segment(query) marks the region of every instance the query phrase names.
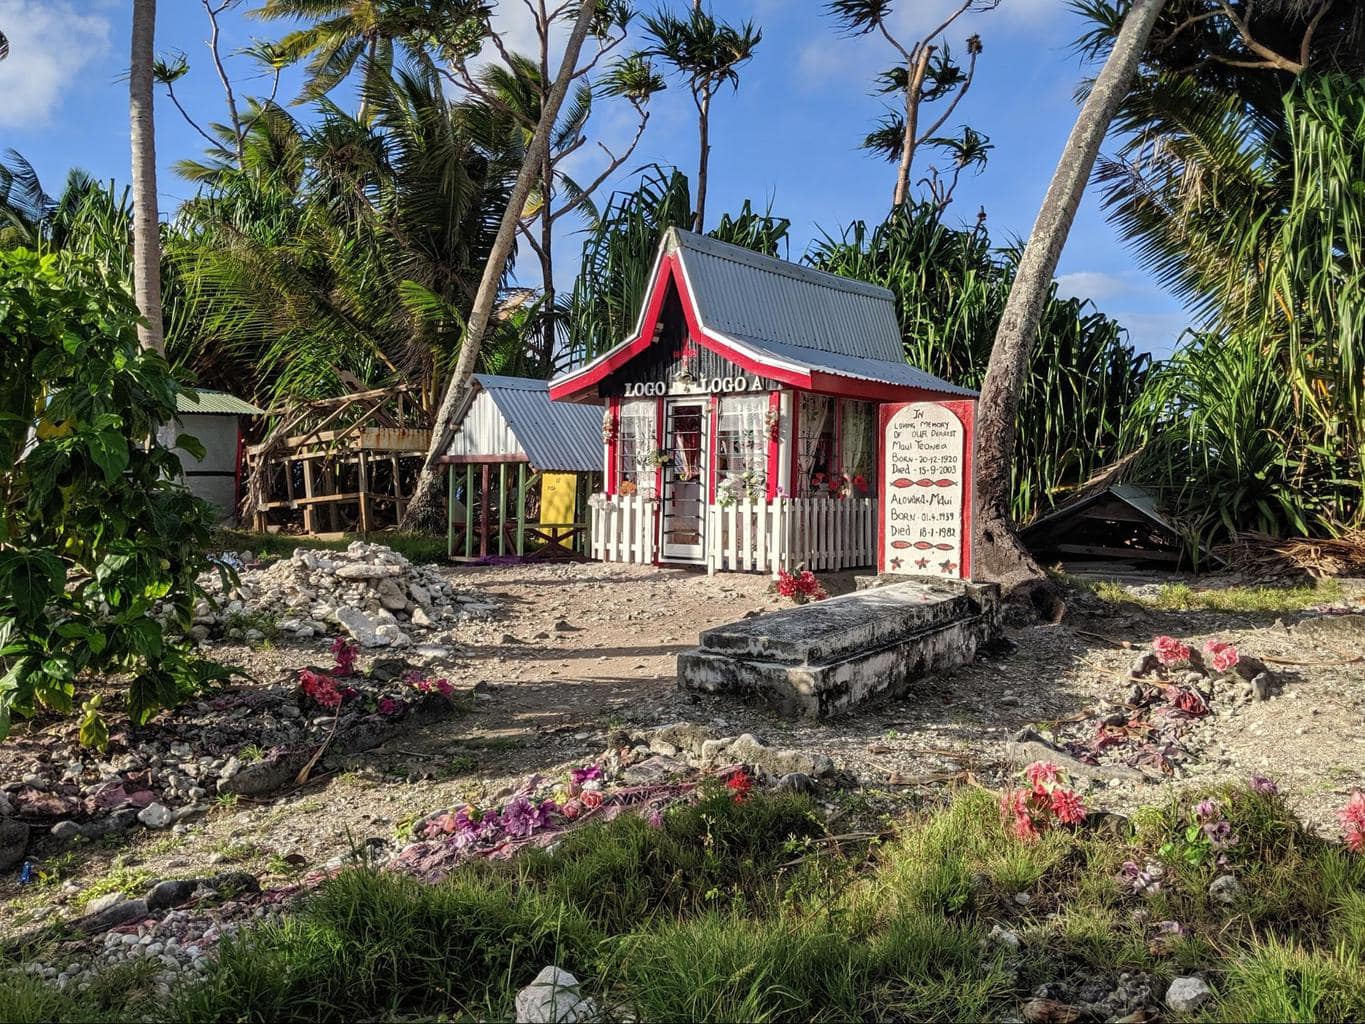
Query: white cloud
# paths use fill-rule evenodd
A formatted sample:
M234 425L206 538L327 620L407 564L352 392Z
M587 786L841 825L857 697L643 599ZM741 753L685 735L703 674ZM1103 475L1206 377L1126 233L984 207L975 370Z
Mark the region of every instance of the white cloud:
M74 81L93 62L104 56L109 47L111 28L110 17L90 9L106 5L87 2L78 4L64 0L0 0L0 26L10 41L10 56L0 63L0 127L33 127L47 124Z
M1116 274L1097 271L1080 271L1059 275L1057 279L1059 294L1064 297L1074 297L1099 301L1130 294L1142 287L1142 283L1130 273L1122 273Z

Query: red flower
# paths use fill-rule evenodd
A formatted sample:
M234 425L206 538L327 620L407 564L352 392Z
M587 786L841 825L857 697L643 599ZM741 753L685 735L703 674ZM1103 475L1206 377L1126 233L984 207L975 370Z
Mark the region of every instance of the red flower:
M725 784L730 791L734 802L738 804L743 802L750 792L752 783L747 773L741 770L727 778Z
M1079 797L1072 791L1068 789L1056 788L1050 793L1051 808L1053 813L1063 824L1074 825L1082 823L1086 816L1086 811Z
M353 675L360 648L354 642L338 636L331 646L331 651L335 659L334 673L343 676Z
M591 809L595 808L601 805L603 801L603 795L598 791L585 791L579 799L581 804L586 808Z
M1191 650L1188 646L1169 636L1158 636L1153 641L1153 649L1162 664L1168 666L1188 661L1191 655Z
M1026 790L1008 790L1003 794L1000 805L1003 819L1011 825L1017 838L1025 842L1031 842L1037 839L1040 833L1034 821L1032 809L1030 805L1030 793Z
M1174 701L1176 707L1187 714L1196 717L1201 717L1209 713L1209 707L1202 697L1196 692L1182 689L1178 691Z

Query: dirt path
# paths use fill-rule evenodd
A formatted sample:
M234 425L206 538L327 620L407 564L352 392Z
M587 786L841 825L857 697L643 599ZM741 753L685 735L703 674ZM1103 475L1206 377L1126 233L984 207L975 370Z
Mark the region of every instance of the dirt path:
M53 870L51 884L20 887L13 875L0 880L1 932L21 930L35 921L74 913L78 895L118 877L177 877L218 864L244 868L275 884L329 861L370 840L394 844L404 823L453 802L494 800L530 773L554 774L600 754L610 733L690 720L723 737L752 732L765 742L829 755L861 794L892 805L917 801L966 773L990 786L1012 772L1003 763L1005 741L1026 725L1065 728L1122 700L1135 650L1164 632L1198 643L1211 635L1235 642L1245 654L1312 664L1283 666L1284 692L1266 703L1246 703L1216 694L1213 713L1188 733L1189 760L1164 784L1127 783L1093 789L1086 798L1094 806L1124 809L1161 799L1163 790L1195 780L1244 780L1254 771L1274 777L1298 810L1325 831L1353 788L1365 787L1365 663L1350 661L1365 653L1361 616L1339 616L1302 626L1217 613L1167 614L1088 600L1069 624L1011 629L1011 650L924 681L917 693L824 724L791 722L728 698L691 696L675 690L674 659L707 627L780 606L762 577L591 564L450 569L459 587L496 598L503 612L493 621L463 621L433 638L448 650L427 668L465 689L479 685L467 715L414 729L383 747L343 759L329 774L271 799L216 802L207 813L160 833L138 828L113 841L85 843L65 852L41 840L37 852ZM217 658L246 664L263 680L279 679L303 664L328 660L322 640L264 649L217 646ZM6 777L25 768L0 749L0 768ZM829 580L834 593L851 588L850 577Z

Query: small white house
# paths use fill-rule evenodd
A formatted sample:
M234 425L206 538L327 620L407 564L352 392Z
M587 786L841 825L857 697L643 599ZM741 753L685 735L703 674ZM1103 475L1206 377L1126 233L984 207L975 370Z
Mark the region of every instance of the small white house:
M235 520L240 496L245 417L264 416L264 411L226 392L200 389L195 397L181 391L177 398L177 411L181 432L197 439L205 449L204 459L196 459L184 451L179 452L187 484L194 494L217 508L221 520Z

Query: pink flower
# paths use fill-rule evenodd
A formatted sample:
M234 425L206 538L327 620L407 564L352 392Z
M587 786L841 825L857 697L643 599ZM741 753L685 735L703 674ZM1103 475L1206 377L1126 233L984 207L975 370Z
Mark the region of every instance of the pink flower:
M570 799L562 804L560 808L560 813L567 819L571 821L575 819L581 814L583 807L580 801L576 799Z
M581 805L588 809L593 809L601 805L603 798L602 794L597 791L585 791L580 798Z
M1169 666L1188 661L1191 655L1191 650L1188 646L1169 636L1158 636L1153 641L1152 646L1161 664Z
M402 704L398 701L392 698L385 697L380 699L378 703L378 710L380 714L386 717L391 717L399 713L402 708Z
M1356 790L1347 806L1337 813L1345 835L1345 841L1348 848L1354 853L1365 853L1365 792Z
M1205 655L1209 656L1211 665L1217 672L1227 672L1238 664L1239 656L1237 649L1230 643L1214 640L1208 640L1203 647Z
M1056 788L1050 793L1051 808L1054 814L1063 824L1074 825L1082 823L1086 817L1086 812L1082 802L1074 792L1068 789Z
M1002 816L1006 823L1011 824L1017 838L1025 842L1031 842L1037 839L1040 833L1034 822L1030 802L1030 793L1026 790L1008 790L1001 797L1000 805Z
M1266 777L1258 774L1253 774L1250 779L1250 788L1255 792L1264 796L1273 796L1278 794L1278 787L1273 781Z
M1045 792L1051 785L1060 781L1060 770L1057 765L1047 762L1035 761L1025 769L1025 776L1036 792Z
M653 808L647 818L647 822L650 827L657 829L662 828L663 824L663 818L659 808Z

